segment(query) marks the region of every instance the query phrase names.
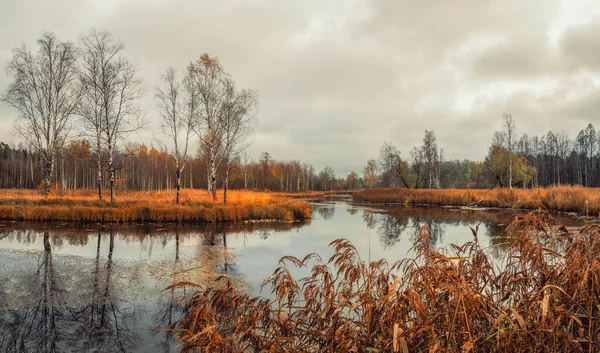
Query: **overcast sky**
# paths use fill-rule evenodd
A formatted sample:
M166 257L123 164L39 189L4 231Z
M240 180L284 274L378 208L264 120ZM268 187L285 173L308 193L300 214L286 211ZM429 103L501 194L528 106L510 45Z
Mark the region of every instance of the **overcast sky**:
M516 120L518 133L539 134L563 130L572 138L590 122L600 126L600 3L590 1L525 1L447 0L443 1L277 0L251 1L143 0L0 0L0 64L5 67L15 46L25 43L32 47L43 31L54 31L61 40L75 40L91 28L106 29L123 42L126 56L138 65L148 93L139 103L154 130L159 130L153 93L162 72L169 66L182 68L205 52L218 57L240 86L255 89L261 98L250 156L257 159L262 151L268 151L275 159L295 159L311 162L319 170L329 163L340 176L354 170L361 172L366 160L377 157L382 141L391 141L408 158L410 148L421 142L425 128L434 130L447 159L483 159L495 131L500 130L502 113L510 112ZM19 139L11 132L13 112L0 107L0 140L14 143ZM5 92L9 79L3 69L0 73L0 91ZM151 143L150 132L130 140Z

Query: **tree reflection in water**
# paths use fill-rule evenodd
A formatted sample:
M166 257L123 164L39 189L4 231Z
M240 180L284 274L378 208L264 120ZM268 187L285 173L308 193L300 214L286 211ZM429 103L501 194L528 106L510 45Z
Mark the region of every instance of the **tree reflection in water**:
M226 228L222 223L202 234L202 246L199 250L207 261L209 263L215 264L215 270L219 273L225 275L233 275L237 276L240 274L238 266L233 262L233 258L230 253L227 246L227 240L228 234ZM270 233L268 229L264 229L259 232L261 239L267 239Z
M469 226L474 227L480 223L484 225L485 233L491 239L490 244L498 247L496 255L500 256L506 247L506 240L499 237L502 233L506 224L510 223L514 214L510 212L463 212L438 208L416 207L397 207L376 212L369 210L363 210L361 217L368 229L376 229L382 248L393 248L405 235L411 243L417 238L420 230L425 224L429 227L431 244L435 246L443 243L445 234L448 226L463 226L465 232L470 235Z
M153 325L156 329L150 331L157 341L156 348L165 353L173 352L177 344L173 330L175 329L176 324L184 310L183 302L177 298L186 294L182 289L175 290L174 288L167 291L162 292L156 303L156 311L152 316ZM175 240L174 268L178 268L180 264L180 238L179 231L176 231Z
M359 208L355 207L349 207L346 209L347 211L350 215L355 215L357 212L358 214Z
M26 285L30 292L23 299L26 304L22 309L8 310L0 313L0 327L3 333L0 343L0 352L61 352L61 346L71 338L70 326L68 322L71 316L69 310L65 305L64 300L61 296L64 292L59 288L63 281L55 274L51 247L48 233L44 233L43 243L44 249L43 254L39 257L36 271L27 281Z
M383 247L387 249L393 247L401 239L401 235L405 232L409 225L409 218L405 217L395 217L391 215L387 214L379 214L374 218L377 225L376 229L379 236L380 241Z
M128 303L121 303L118 293L113 282L114 266L113 260L114 244L114 232L109 233L109 249L106 263L104 267L100 266L101 241L103 237L98 233L97 240L97 250L93 275L93 282L92 291L89 295L91 300L88 304L74 311L73 316L77 323L77 335L83 339L77 340L79 351L114 352L127 352L136 347L140 339L139 334L133 329L141 315L140 308Z
M0 352L127 352L135 348L140 338L132 328L136 324L139 313L134 306L123 307L113 283L113 271L114 234L110 233L110 239L108 257L105 265L101 267L101 235L97 235L96 257L93 271L80 270L82 283L73 283L69 294L65 289L68 285L66 279L61 276L55 267L49 233L43 233L43 250L33 275L26 275L23 283L19 283L19 287L27 288L30 292L18 299L18 308L0 311ZM91 274L89 287L85 281L87 273Z
M335 207L336 206L333 205L329 206L320 206L316 207L316 210L319 215L325 220L330 220L328 219L334 218L333 217L335 213Z
M363 211L361 218L362 218L368 229L373 229L376 227L377 223L377 218L379 214L369 211Z
M180 263L179 252L179 233L175 237L175 253L172 269L182 269L171 273L170 284L184 279L206 285L214 285L216 279L222 275L241 278L238 267L227 248L228 235L227 228L222 224L212 226L199 236L195 258L186 260L184 265ZM184 302L180 299L186 295L184 288L165 290L156 302L156 310L152 316L153 327L152 334L157 342L155 348L163 352L173 352L177 344L173 331L177 322L184 312Z

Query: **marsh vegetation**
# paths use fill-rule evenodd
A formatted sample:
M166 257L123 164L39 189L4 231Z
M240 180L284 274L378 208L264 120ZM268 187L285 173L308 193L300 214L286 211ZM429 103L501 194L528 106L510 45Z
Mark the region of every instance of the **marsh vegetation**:
M591 225L575 230L554 226L550 215L542 213L519 216L505 230L506 255L500 260L490 256L490 247L480 242L477 227L471 227L472 239L465 243L436 248L431 237L431 227L426 224L421 227L412 247L414 256L393 263L383 259L368 262L350 241L340 238L330 243L335 253L327 259L316 253L301 257L283 256L277 268L263 284L271 299L239 292L226 277L224 286L208 287L186 282L175 283L168 289L192 287L198 289L190 300L185 300L185 314L175 331L182 341L184 352L257 352L261 351L278 352L396 352L427 351L464 352L554 352L597 351L600 323L596 319L600 306L600 225ZM307 268L307 276L295 276L293 269Z

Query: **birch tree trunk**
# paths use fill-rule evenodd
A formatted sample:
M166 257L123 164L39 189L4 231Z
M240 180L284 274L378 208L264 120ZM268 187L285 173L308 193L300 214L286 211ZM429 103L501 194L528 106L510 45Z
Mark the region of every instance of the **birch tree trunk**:
M181 184L181 171L178 167L176 174L176 204L179 204L180 202Z
M44 168L44 191L45 195L49 195L50 193L51 180L54 172L54 153L50 153L46 158Z
M102 163L100 153L99 151L96 159L97 175L97 182L98 194L99 202L103 200L102 179ZM98 139L98 148L100 143Z
M512 151L509 151L509 187L512 192L512 169L513 165L512 161L513 157L512 155Z
M113 155L113 147L112 142L109 142L108 149L108 167L110 186L110 199L111 203L115 203L115 192L114 188L115 178L115 173Z
M228 187L229 175L230 165L229 161L226 161L225 176L223 188L224 190L223 204L227 204L227 195Z
M212 196L213 201L217 200L216 179L216 159L212 149L211 147L209 166L210 164L209 173L209 186Z

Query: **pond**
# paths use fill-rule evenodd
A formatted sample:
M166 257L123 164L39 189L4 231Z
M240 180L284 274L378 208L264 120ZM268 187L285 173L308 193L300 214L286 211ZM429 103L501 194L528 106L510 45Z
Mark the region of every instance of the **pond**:
M499 235L515 214L511 211L474 212L440 208L394 207L353 204L347 199L313 203L313 220L296 224L277 224L267 223L194 226L133 226L97 229L89 225L74 228L67 224L31 224L3 223L0 228L0 352L177 352L177 343L166 328L172 327L182 311L181 305L173 299L186 294L181 290L162 290L176 281L189 281L202 284L210 283L223 274L228 274L243 291L270 296L267 287L261 293L261 283L276 268L281 257L287 255L302 257L314 251L326 259L334 252L327 244L338 238L347 238L354 244L365 261L386 258L390 263L410 255L410 248L422 225L428 224L436 247L451 243L461 244L473 239L469 227L479 226L478 235L480 243L491 248L493 256L501 256L506 246ZM560 222L567 225L579 225L582 221L562 216Z

